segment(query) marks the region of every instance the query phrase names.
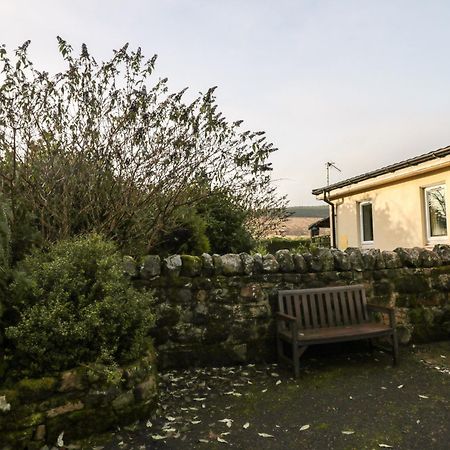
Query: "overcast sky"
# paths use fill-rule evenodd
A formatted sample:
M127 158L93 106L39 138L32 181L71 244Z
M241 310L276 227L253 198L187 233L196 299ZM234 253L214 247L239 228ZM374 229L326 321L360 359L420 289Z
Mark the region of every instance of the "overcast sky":
M157 76L167 76L174 91L187 86L195 93L216 85L219 105L229 119L243 119L248 128L266 131L269 138L279 149L272 159L275 178L281 192L287 194L292 205L318 204L310 190L325 184L325 162L334 160L343 173L332 173L333 182L450 144L450 1L426 0L267 0L5 0L0 0L0 41L11 49L28 39L32 40L31 55L37 66L56 71L59 61L55 36L60 35L77 48L84 42L97 60L109 58L111 51L126 42L141 47L146 55L159 54Z

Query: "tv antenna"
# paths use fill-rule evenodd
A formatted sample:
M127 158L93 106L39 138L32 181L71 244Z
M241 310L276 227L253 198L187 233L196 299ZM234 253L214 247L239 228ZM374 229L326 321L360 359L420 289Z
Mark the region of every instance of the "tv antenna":
M340 172L342 171L336 166L334 162L326 162L327 180L327 187L329 186L330 170L330 168L333 168Z

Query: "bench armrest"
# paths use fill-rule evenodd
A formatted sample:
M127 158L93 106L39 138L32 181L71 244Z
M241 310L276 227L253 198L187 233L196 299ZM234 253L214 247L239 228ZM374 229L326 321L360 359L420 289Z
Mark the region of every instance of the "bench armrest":
M394 308L377 305L371 304L367 304L368 311L371 312L378 312L384 314L388 314L389 316L389 321L391 328L395 328L396 326L395 312Z
M281 322L284 322L291 331L292 337L294 341L297 339L298 332L298 328L297 319L294 317L277 311L276 315L277 323L278 323L277 330L281 331L279 326Z
M292 316L279 312L276 313L277 319L290 322L296 322L297 319L293 316Z

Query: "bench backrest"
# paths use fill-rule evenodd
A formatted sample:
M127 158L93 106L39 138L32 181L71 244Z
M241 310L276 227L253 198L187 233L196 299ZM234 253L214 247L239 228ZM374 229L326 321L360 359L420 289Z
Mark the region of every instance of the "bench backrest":
M350 286L343 286L312 289L292 290L287 290L279 291L279 312L296 317L299 329L318 328L323 328L341 326L364 323L369 321L369 317L367 307L365 289L363 285L354 285Z

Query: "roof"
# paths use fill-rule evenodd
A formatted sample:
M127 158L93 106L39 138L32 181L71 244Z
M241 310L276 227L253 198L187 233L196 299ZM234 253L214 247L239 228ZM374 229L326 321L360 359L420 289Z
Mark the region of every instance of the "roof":
M330 216L323 218L320 219L308 226L309 231L310 230L314 227L323 228L330 228Z
M424 162L439 158L442 158L450 154L450 145L412 158L390 165L378 169L370 172L347 179L325 187L317 188L312 190L312 195L317 195L354 184L370 179L405 168L417 165Z

